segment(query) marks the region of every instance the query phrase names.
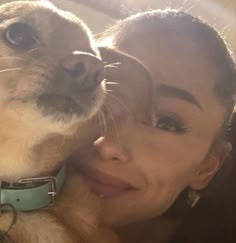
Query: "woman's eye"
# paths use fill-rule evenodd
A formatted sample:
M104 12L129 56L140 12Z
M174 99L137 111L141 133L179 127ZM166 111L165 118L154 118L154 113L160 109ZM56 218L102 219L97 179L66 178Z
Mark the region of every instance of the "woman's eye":
M181 121L177 118L170 117L166 116L158 115L160 116L157 116L156 124L156 128L169 132L178 133L183 133L188 132L189 128L188 130L184 125L182 121Z
M30 48L35 44L36 40L35 36L31 27L28 25L24 23L20 22L16 22L7 27L7 28L4 33L4 38L7 43L16 48L22 49L26 49Z

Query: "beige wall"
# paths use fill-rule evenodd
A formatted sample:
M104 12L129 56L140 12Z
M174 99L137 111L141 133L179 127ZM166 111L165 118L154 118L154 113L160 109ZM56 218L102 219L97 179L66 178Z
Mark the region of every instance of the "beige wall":
M115 20L109 16L80 4L74 2L69 0L51 0L55 5L61 8L72 12L79 16L81 19L85 21L92 30L95 33L99 33L104 31L108 26L112 24Z

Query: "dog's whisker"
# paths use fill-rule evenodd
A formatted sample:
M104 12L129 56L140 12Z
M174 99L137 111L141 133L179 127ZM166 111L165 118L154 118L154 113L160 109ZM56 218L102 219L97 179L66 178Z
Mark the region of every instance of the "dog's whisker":
M108 66L103 66L106 68L119 68L117 66L107 65Z
M26 52L27 57L31 59L33 61L37 63L39 60L35 59L34 57L29 54L31 54L36 51L41 49L39 48L32 48L34 49L30 49L30 50Z
M9 68L11 69L6 69L0 70L0 73L14 71L20 71L24 69L22 68Z
M40 50L39 46L38 48L33 48L28 51L27 52L27 53L31 53L35 51Z
M117 124L115 118L113 114L112 109L110 109L110 107L108 103L104 105L104 107L107 111L109 114L109 116L111 120L112 125L114 129L114 133L117 139L118 144L121 146L121 142L120 137L118 130Z
M34 57L27 53L25 53L25 55L28 59L29 58L36 63L41 61L39 60L41 59L35 59Z
M106 136L107 130L107 124L105 115L103 111L101 111L101 116L103 121L104 127L104 133Z
M188 0L183 0L183 2L182 2L180 7L177 9L180 11L184 11L185 6L188 2Z
M104 123L102 122L101 113L100 115L101 111L102 110L99 110L95 117L95 119L96 117L95 122L97 118L98 119L99 129L101 126L102 133L102 135L104 131L103 130L103 125L100 126L100 124Z
M14 59L23 60L25 61L25 59L19 57L11 56L8 56L4 57L0 57L0 60L10 59Z
M198 7L200 3L200 0L198 0L194 3L196 4L191 5L188 9L185 9L185 12L188 13L193 10L197 8L195 7Z
M114 90L108 89L106 89L105 92L105 94L108 94L110 92L114 92Z
M104 113L102 109L98 112L98 117L100 121L101 125L102 133L104 135L106 135L107 129L106 119Z
M106 82L106 84L115 84L116 85L120 83L116 82Z
M130 113L131 112L123 102L119 100L116 96L108 92L104 93L116 102L123 108L124 108L124 110L128 113Z
M104 64L105 69L106 68L110 68L108 67L113 68L117 68L117 66L118 66L122 63L118 62L113 62L115 63Z
M109 64L107 65L114 64L122 64L119 62L115 62L111 63L104 61L103 64L105 65Z

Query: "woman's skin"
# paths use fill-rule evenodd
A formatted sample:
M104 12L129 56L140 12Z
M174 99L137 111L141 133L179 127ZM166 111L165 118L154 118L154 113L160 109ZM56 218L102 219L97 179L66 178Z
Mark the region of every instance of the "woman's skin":
M133 119L124 112L107 121L105 135L99 138L80 153L81 169L84 176L93 191L102 197L103 208L105 220L113 226L119 226L149 219L163 214L173 203L181 192L188 187L197 190L205 188L221 166L231 149L231 145L225 141L215 143L224 120L225 109L216 94L213 81L217 79L218 72L203 49L185 37L179 36L174 32L162 30L154 36L143 36L135 37L117 47L141 60L148 68L152 76L154 84L154 121L147 124L138 119ZM122 101L125 105L126 101L123 97ZM114 130L114 119L116 123Z

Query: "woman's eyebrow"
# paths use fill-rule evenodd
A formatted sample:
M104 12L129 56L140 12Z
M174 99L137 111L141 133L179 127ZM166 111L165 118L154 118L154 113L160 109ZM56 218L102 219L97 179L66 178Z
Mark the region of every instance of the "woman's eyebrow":
M197 100L191 93L187 91L174 86L164 85L160 85L156 90L156 94L159 96L166 96L180 99L188 102L196 106L202 111L203 109L201 105Z

